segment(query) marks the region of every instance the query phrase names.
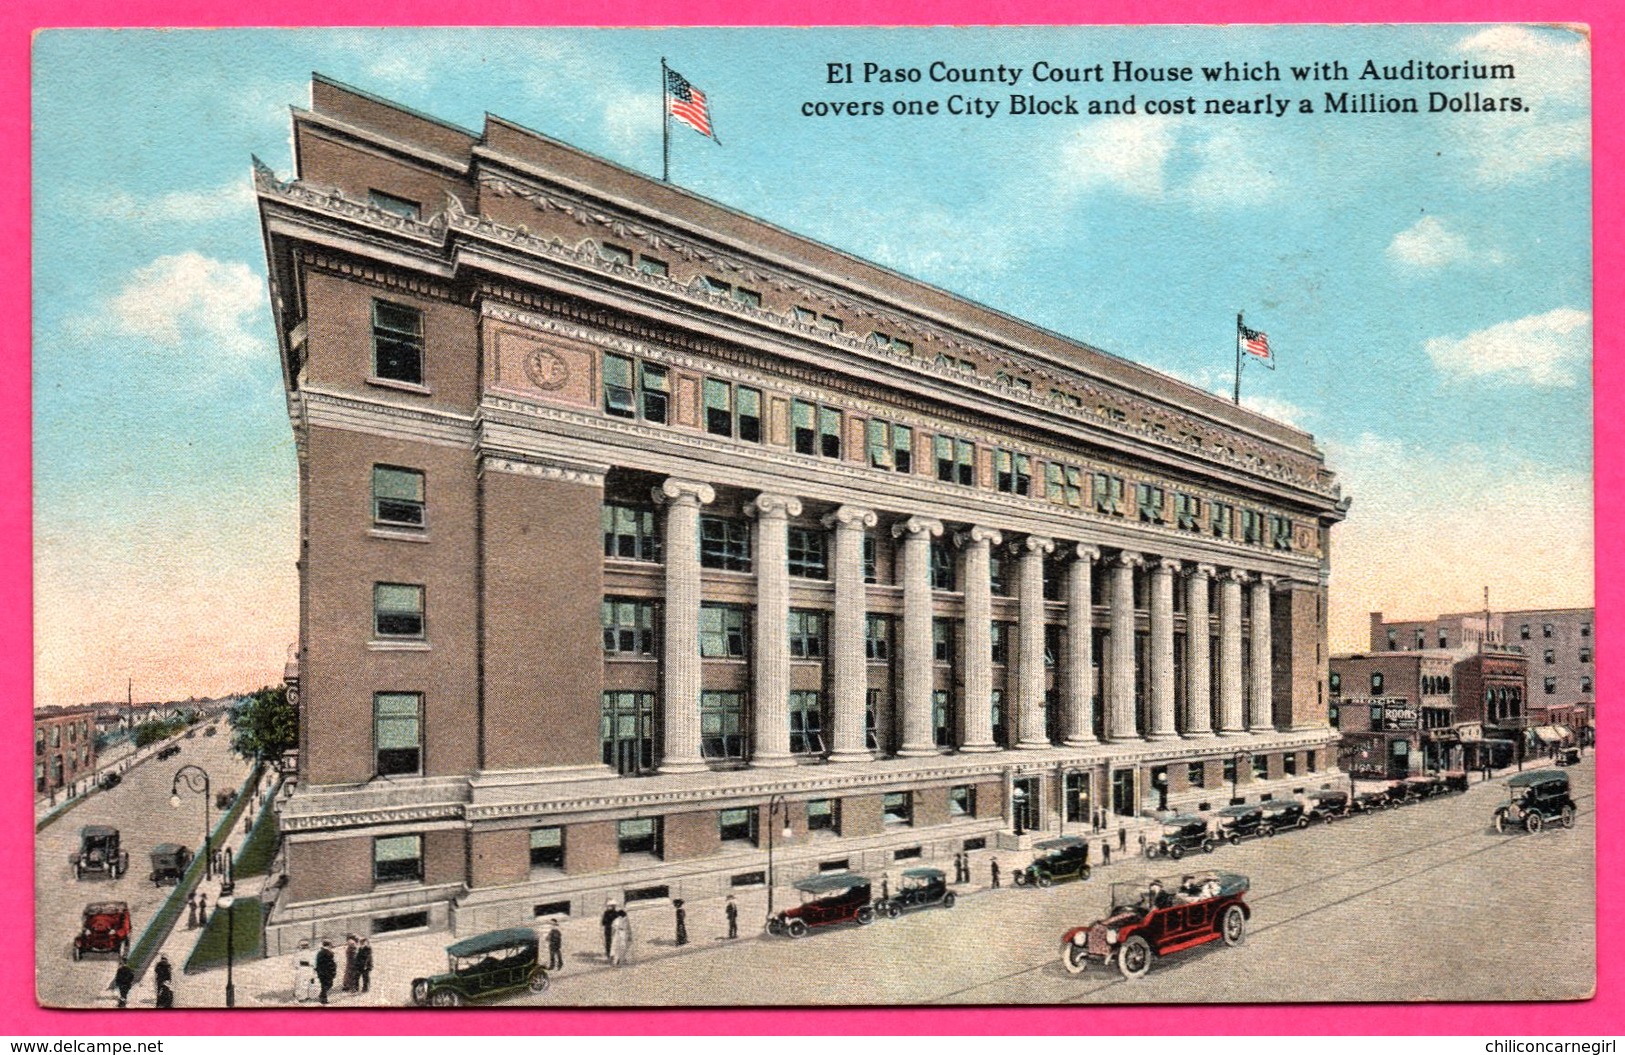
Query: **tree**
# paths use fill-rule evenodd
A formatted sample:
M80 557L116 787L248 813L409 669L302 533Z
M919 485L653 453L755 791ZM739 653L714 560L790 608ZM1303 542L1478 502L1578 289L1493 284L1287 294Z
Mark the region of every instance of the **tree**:
M231 711L230 719L233 729L231 745L234 752L245 758L260 761L279 759L283 753L296 747L298 742L298 708L288 701L286 686L279 685L258 690Z

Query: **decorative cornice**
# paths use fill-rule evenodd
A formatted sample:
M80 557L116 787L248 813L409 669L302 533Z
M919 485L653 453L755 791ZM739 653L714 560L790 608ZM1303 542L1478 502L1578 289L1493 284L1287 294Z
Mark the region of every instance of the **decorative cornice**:
M461 802L419 806L410 806L341 812L329 814L289 814L285 809L278 819L280 829L284 834L328 829L408 824L462 819L464 808Z
M254 189L261 196L335 215L367 226L438 247L444 244L448 225L448 215L443 212L425 220L419 220L383 209L369 202L353 201L347 198L340 188L296 180L279 180L271 168L253 156Z
M606 470L601 467L587 467L558 462L554 463L484 453L480 460L480 470L584 484L601 488L604 483Z

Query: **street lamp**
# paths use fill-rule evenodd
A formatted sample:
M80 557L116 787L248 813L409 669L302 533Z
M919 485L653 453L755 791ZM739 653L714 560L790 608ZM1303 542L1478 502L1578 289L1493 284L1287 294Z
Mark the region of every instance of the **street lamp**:
M1168 775L1165 769L1156 773L1154 778L1159 798L1158 811L1165 814L1168 810Z
M774 910L775 862L774 854L775 850L775 816L782 816L784 821L783 837L789 839L792 835L788 805L783 795L774 794L770 797L767 809L768 840L767 915L771 920Z
M1014 826L1014 835L1019 838L1026 832L1023 824L1028 796L1026 790L1022 787L1020 782L1016 782L1013 786L1012 797L1012 810Z
M227 971L225 991L225 1005L228 1009L235 1007L235 993L233 977L234 953L234 905L233 884L225 882L216 900L216 913L223 907L227 914Z
M201 851L205 859L205 878L213 878L212 861L210 855L210 783L208 773L197 765L187 764L178 769L172 781L171 808L178 808L180 804L179 792L183 783L190 792L202 793L204 801L204 837Z

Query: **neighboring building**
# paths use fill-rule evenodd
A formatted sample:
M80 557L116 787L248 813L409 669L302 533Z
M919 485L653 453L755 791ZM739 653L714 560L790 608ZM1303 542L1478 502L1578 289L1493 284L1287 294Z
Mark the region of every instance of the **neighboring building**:
M34 712L34 785L36 794L52 794L94 773L96 764L96 713L94 707L43 708Z
M1508 649L1471 654L1460 660L1455 669L1457 710L1458 720L1465 723L1481 722L1482 734L1477 760L1468 759L1470 765L1490 764L1499 767L1519 762L1532 753L1534 740L1528 706L1527 668L1526 657Z
M1126 822L1150 805L1199 806L1299 790L1335 777L1324 690L1328 538L1348 507L1311 436L1163 375L1036 328L490 116L475 134L316 77L311 110L294 112L295 180L255 171L300 481L299 786L281 806L288 879L267 926L272 946L319 928L379 933L430 926L476 931L617 902L712 895L764 882L770 826L780 882L822 869L882 870L1084 821L1099 808Z
M1458 725L1452 681L1456 658L1448 652L1387 652L1331 656L1329 663L1330 724L1342 734L1339 765L1353 776L1371 779L1397 779L1427 770L1456 769L1464 766L1463 731Z

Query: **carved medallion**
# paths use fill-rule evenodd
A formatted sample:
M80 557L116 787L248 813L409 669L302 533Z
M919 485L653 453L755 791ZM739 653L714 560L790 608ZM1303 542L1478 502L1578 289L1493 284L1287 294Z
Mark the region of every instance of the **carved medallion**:
M555 391L564 387L570 378L570 368L563 358L553 351L537 347L526 356L524 367L526 375L532 384L545 391Z

